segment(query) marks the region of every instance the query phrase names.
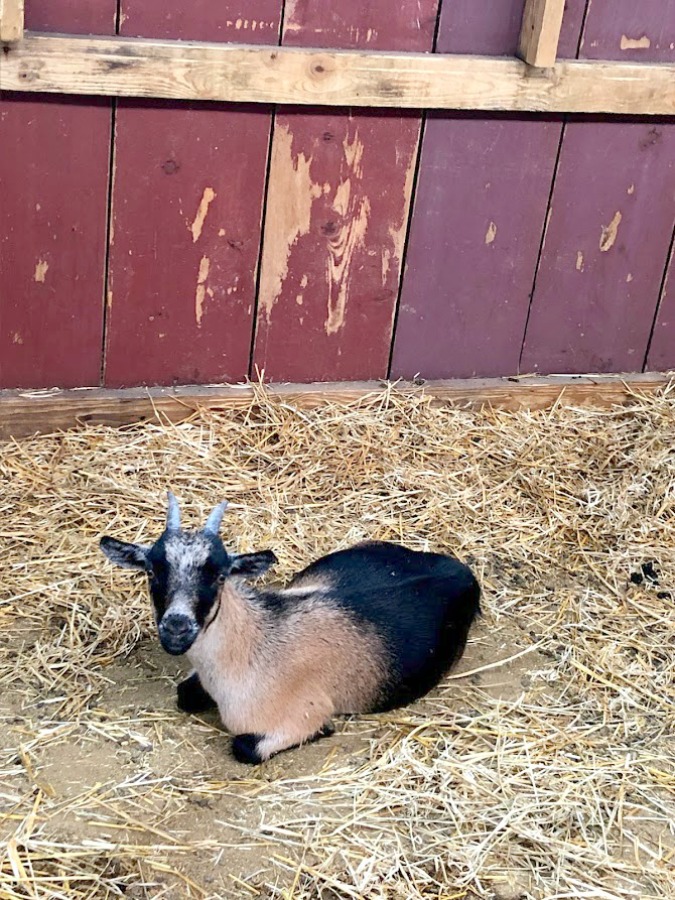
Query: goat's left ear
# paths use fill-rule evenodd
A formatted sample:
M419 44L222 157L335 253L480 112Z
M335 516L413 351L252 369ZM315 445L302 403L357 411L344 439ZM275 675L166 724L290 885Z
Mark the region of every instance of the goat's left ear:
M146 571L147 567L147 555L150 548L146 546L138 544L123 542L113 538L106 536L100 539L100 547L105 556L113 563L122 567Z
M266 572L278 561L276 555L271 551L262 551L259 552L234 556L231 561L230 575L243 577L247 578L260 577Z

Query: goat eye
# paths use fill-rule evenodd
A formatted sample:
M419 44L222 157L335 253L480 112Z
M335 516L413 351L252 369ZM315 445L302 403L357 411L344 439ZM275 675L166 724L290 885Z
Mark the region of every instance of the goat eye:
M226 577L225 573L220 572L222 573L219 573L216 580L218 584L222 584L226 581Z

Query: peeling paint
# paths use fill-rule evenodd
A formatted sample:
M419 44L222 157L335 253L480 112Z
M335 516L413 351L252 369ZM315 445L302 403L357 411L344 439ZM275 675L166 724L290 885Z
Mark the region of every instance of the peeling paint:
M626 276L626 283L629 283L633 281L634 276L630 273Z
M273 308L281 293L288 271L289 258L293 247L301 236L306 235L310 229L312 204L323 192L323 185L314 183L310 176L311 159L300 153L294 157L292 147L293 139L289 126L279 123L275 130L272 153L270 184L274 186L269 195L266 222L260 292L260 302L269 323Z
M345 157L347 164L357 178L361 178L363 173L361 166L364 150L364 145L358 134L358 130L355 130L352 143L347 136L343 144Z
M218 232L218 236L221 237L225 236L226 232L224 228L220 228Z
M621 212L617 211L608 226L602 228L602 230L599 247L601 252L607 252L615 245L619 227L623 217Z
M217 195L211 187L205 187L203 193L195 218L190 227L194 244L200 238L208 211L210 205Z
M620 48L622 51L634 49L647 49L651 47L651 40L646 34L638 38L630 38L624 34L621 38L620 43Z
M406 175L403 192L404 200L401 218L398 227L390 227L389 232L393 245L393 256L399 266L402 261L406 235L407 231L409 211L413 188L417 150L418 143L412 151L411 151L406 170ZM386 285L384 267L384 259L383 262L383 287Z
M331 248L331 257L329 263L329 280L328 313L324 326L327 335L334 334L344 326L347 297L350 284L350 270L356 249L364 244L371 209L370 200L364 196L359 203L358 211L342 229L337 241Z
M382 286L386 287L388 276L390 270L391 264L391 251L387 248L383 248L382 253Z
M34 281L38 283L45 283L46 275L49 269L49 265L47 261L42 259L37 262L35 269L34 276Z
M577 251L576 264L576 270L580 272L584 271L584 255L582 251Z
M487 231L485 237L485 244L490 245L494 242L497 234L497 227L495 223L491 221L488 226Z
M207 289L205 283L208 277L210 268L210 259L205 255L201 259L199 268L195 298L195 320L200 327L202 321L204 302Z
M348 177L338 185L332 205L335 212L344 217L348 214L351 191L351 181Z
M629 195L633 195L635 192L635 185L633 184L631 184L627 190L627 194Z
M12 342L15 344L22 345L23 343L23 339L19 332L14 332L12 338Z

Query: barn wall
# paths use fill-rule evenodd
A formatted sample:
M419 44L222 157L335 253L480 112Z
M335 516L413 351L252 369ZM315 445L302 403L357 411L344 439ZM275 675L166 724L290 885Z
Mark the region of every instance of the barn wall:
M262 369L270 380L298 381L514 375L523 372L637 371L675 368L675 122L555 117L236 106L10 95L0 96L0 387L108 386L239 381ZM26 0L27 28L49 31L383 50L514 55L524 0L374 0L370 2L301 0ZM560 56L675 62L675 0L567 0Z

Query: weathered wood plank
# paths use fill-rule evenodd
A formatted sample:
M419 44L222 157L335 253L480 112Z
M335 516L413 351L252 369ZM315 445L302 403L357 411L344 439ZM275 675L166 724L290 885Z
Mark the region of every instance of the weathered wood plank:
M119 387L146 383L217 382L242 379L248 374L271 115L271 108L234 106L225 111L194 103L184 108L162 103L124 100L117 111L113 203L113 240L111 244L105 374L105 385ZM208 37L229 40L251 37L277 45L282 0L229 0L217 4L204 0L187 5L177 0L123 0L121 11L124 35L195 39Z
M565 0L525 0L525 4L519 43L519 56L530 65L537 67L550 67L554 65L556 60L565 6Z
M536 283L520 371L563 372L642 370L672 233L675 186L675 124L655 122L639 123L573 121L566 128L547 231ZM625 30L634 13L633 0L619 0L612 4L612 18L593 15L602 5L592 4L586 22L582 52L619 56L622 52L616 41L617 30ZM667 27L675 42L675 5L643 4L643 21L647 34L664 32Z
M509 117L482 119L478 115L454 116L434 114L427 121L400 303L391 374L397 377L412 377L419 372L426 377L465 377L516 374L561 130L561 121L526 120ZM516 37L511 26L513 9L501 3L473 19L475 50L509 52ZM438 39L439 50L450 53L467 48L466 11L452 3L444 7ZM576 22L576 32L567 28L560 52L574 55L578 43L585 0L575 0L568 9L569 20Z
M605 2L590 3L580 55L586 59L614 59L648 63L653 62L671 63L675 61L675 0L660 0L653 2Z
M519 60L446 55L281 48L253 47L150 40L63 37L29 34L5 55L0 73L2 90L214 101L392 108L597 113L632 115L675 115L675 67L671 65L618 63L601 61L561 61L551 70L536 70Z
M254 363L272 380L315 381L385 377L388 369L392 327L420 127L418 115L293 110L277 113L269 182ZM366 5L352 0L337 8L318 2L286 5L284 44L290 45L317 40L328 46L431 50L434 32L437 0L405 0L392 7L390 0L377 0Z
M50 433L76 427L101 425L114 427L145 422L182 422L201 409L232 411L247 409L255 396L266 396L307 409L327 404L342 405L356 402L371 394L385 397L388 392L431 397L436 403L472 408L490 406L506 409L546 409L555 404L612 406L626 404L637 393L644 395L664 389L668 383L666 375L647 375L532 378L429 382L422 386L400 382L394 385L378 382L267 386L261 395L260 388L243 385L233 386L187 386L172 388L136 388L121 390L101 389L29 393L13 391L0 391L0 439L20 438L39 433Z
M6 42L10 43L22 40L24 30L24 0L0 0L0 42Z
M0 387L27 387L97 385L100 380L111 114L109 100L45 97L3 93L0 103ZM32 0L27 9L27 27L53 27L86 33L114 31L116 0ZM4 69L5 54L0 52L0 72Z
M556 122L443 118L434 116L427 122L392 361L392 376L399 377L487 377L516 374L558 145L561 125Z
M665 371L675 368L675 248L671 256L663 287L663 291L654 326L653 334L646 361L646 370Z

